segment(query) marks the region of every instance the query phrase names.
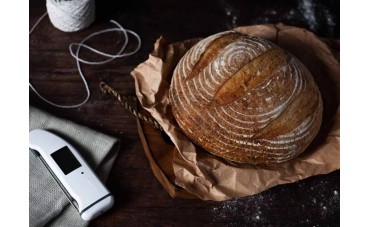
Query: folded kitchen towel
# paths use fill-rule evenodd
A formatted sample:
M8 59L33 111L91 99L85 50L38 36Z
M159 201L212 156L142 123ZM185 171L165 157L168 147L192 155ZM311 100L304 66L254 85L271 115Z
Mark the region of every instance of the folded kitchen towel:
M64 119L60 119L30 105L29 112L29 127L30 131L34 129L44 129L52 132L62 137L74 146L80 153L92 168L103 181L106 181L115 159L118 153L120 143L118 139L106 135ZM69 202L67 198L52 177L40 160L31 152L29 152L29 226L87 226L89 223L81 219L78 212Z

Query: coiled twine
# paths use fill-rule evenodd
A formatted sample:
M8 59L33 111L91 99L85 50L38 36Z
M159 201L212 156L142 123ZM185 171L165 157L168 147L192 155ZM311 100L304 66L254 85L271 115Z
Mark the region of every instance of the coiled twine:
M57 0L47 0L46 3L48 13L50 20L55 27L60 30L66 32L72 32L81 30L89 26L95 19L95 5L94 0L63 0L65 1Z

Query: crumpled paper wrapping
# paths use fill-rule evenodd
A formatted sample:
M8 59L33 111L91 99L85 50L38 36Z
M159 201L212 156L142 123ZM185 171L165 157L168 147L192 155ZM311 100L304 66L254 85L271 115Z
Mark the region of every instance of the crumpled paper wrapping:
M192 39L177 43L169 44L161 37L156 41L154 51L150 54L149 59L135 68L131 74L135 80L136 95L143 108L147 110L158 122L172 141L177 149L173 149L173 168L175 176L175 184L201 199L220 201L232 198L252 195L277 185L291 183L312 176L331 172L340 168L340 133L339 100L339 42L330 43L329 41L320 39L307 30L281 24L275 25L260 25L234 28L236 31L246 34L263 38L272 41L290 52L302 61L313 75L322 95L324 104L323 123L317 138L303 154L293 159L283 163L270 165L255 165L234 163L215 156L194 145L180 130L172 114L168 94L173 70L180 59L199 39ZM327 44L331 44L331 49Z

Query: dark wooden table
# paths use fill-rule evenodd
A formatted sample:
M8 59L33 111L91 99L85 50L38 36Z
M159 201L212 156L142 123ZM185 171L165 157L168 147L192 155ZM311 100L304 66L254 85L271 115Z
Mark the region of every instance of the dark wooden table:
M99 83L103 80L111 84L124 95L134 95L134 82L129 72L137 65L147 59L155 41L161 35L172 41L178 41L190 38L203 37L238 26L246 25L281 22L306 28L323 37L339 39L339 2L334 0L328 1L256 1L198 0L178 1L160 0L156 1L144 0L110 1L96 0L96 21L87 29L73 33L64 33L54 28L48 19L43 20L29 39L30 80L41 94L60 104L71 104L81 102L85 96L83 84L78 75L75 61L68 52L68 45L73 42L78 42L93 32L113 26L108 21L113 18L126 28L136 31L142 38L142 46L139 52L133 56L119 59L102 66L82 66L91 90L91 97L87 104L77 109L64 109L56 108L44 103L30 89L30 104L47 111L59 117L65 118L118 138L122 141L120 152L108 180L107 185L117 199L113 208L92 222L90 226L201 226L205 225L228 226L339 226L339 185L340 175L338 170L326 175L317 176L292 184L278 186L254 196L221 202L193 200L181 200L171 198L156 179L151 171L138 135L135 117L125 110L113 99L100 91ZM112 32L111 36L100 36L90 43L101 50L112 51L117 50L122 42L122 36ZM30 27L46 10L45 1L33 0L30 4ZM100 57L91 57L96 60Z

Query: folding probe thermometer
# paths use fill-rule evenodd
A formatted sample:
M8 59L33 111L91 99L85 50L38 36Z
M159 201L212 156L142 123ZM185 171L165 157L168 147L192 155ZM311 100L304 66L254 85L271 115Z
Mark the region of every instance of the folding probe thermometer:
M34 129L29 134L29 147L34 154L40 159L69 200L79 213L82 219L89 221L103 213L112 207L114 202L114 199L112 195L100 180L82 157L72 145L58 136L48 131L40 129Z

